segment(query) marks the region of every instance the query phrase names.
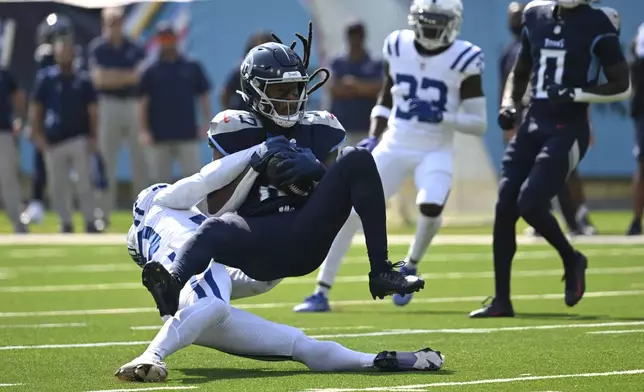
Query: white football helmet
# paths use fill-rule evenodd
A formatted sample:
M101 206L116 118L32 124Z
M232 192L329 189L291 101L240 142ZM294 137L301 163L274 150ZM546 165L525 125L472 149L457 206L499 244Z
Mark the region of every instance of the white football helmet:
M414 31L416 35L416 41L422 46L427 49L432 50L447 46L453 43L459 34L462 22L463 7L462 0L414 0L411 5L408 20L409 25Z
M142 268L145 263L140 256L138 252L138 248L137 231L135 226L132 224L128 232L126 241L128 252L132 259L134 261Z
M576 7L580 5L587 5L591 3L597 2L599 0L556 0L557 5L562 7L563 8L572 8Z

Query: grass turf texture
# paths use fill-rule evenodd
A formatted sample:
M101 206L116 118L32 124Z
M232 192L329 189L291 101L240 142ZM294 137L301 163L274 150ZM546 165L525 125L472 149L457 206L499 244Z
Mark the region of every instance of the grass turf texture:
M470 320L465 316L493 291L490 246L434 246L419 268L429 277L427 286L406 308L394 308L390 299L371 301L366 282L367 263L363 246L353 246L331 295L333 314L293 314L290 308L312 292L315 275L286 281L268 294L233 303L271 320L307 329L307 334L337 341L353 349L374 353L384 350L413 350L428 346L442 351L446 356L445 370L435 373L311 373L300 364L259 362L228 355L200 347L190 347L168 358L169 380L163 384L131 384L118 381L112 374L118 367L141 353L161 323L151 298L140 284L140 270L129 258L123 246L0 246L0 384L24 384L1 387L5 391L87 391L150 388L192 388L196 391L298 391L340 388L409 391L585 391L641 391L644 387L644 374L592 375L643 369L644 343L644 245L579 245L589 256L588 295L576 308L567 309L562 300L561 265L556 254L544 245L521 246L514 267L513 290L516 319ZM136 345L109 345L105 347L41 348L32 346L94 343L123 342ZM392 259L403 258L407 246L392 246ZM583 377L542 379L538 377L587 374ZM81 310L116 309L102 315ZM490 379L487 383L458 384ZM606 331L630 331L607 335ZM58 311L75 311L67 316Z

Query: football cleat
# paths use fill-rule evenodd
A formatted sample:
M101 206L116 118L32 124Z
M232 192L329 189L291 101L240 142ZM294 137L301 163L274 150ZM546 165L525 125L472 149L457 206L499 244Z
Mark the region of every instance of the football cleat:
M142 283L152 295L162 318L167 315L172 316L177 312L179 305L179 298L181 287L179 283L161 263L154 261L150 261L143 267L142 276Z
M505 302L494 298L490 304L486 305L491 297L489 297L482 303L487 306L473 311L469 315L470 318L482 318L505 317L514 317L515 313L514 312L513 307L510 301Z
M629 236L642 235L642 225L641 220L637 219L633 219L626 234Z
M419 291L424 288L425 282L419 277L412 275L406 275L399 271L394 270L394 268L404 266L405 262L401 261L394 264L387 260L389 269L382 271L371 271L369 274L369 289L374 300L377 297L383 300L385 296L397 293L401 295L410 294Z
M565 302L567 306L572 307L574 306L582 299L585 292L585 271L587 267L587 259L581 252L575 251L577 259L576 264L572 271L566 271L564 277L561 279L565 281Z
M166 380L168 373L168 371L165 363L157 360L139 357L128 363L122 366L116 371L115 376L123 381L138 382L161 382Z
M444 357L440 351L435 351L429 348L425 348L414 352L407 352L385 351L379 353L374 360L374 367L382 371L413 371L417 370L424 371L436 371L440 369L444 362Z
M395 293L392 298L393 302L396 306L405 306L411 301L413 293L402 295ZM417 275L417 268L410 266L411 267L405 266L400 267L400 272L406 275L413 275L411 276Z
M326 296L322 293L316 293L306 298L302 304L296 305L293 309L294 312L330 312L330 307L329 302Z
M21 223L26 225L31 224L38 224L42 222L44 218L45 209L42 202L36 201L31 201L23 213L21 214L20 219Z

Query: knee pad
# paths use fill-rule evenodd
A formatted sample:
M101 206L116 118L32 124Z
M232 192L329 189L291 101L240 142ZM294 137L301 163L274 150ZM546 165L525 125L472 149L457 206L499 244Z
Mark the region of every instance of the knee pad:
M444 206L435 204L420 204L419 206L419 210L420 214L426 217L430 218L434 218L439 217L442 213Z
M551 199L544 200L540 200L539 196L536 191L532 190L529 188L525 188L520 194L517 201L517 205L518 211L520 216L530 218L534 214L548 213L550 205Z

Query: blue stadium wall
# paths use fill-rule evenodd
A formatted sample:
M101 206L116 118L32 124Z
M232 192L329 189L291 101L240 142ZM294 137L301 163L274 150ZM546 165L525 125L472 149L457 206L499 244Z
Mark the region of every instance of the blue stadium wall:
M228 73L239 63L247 37L255 30L268 29L289 40L297 30L303 33L310 18L305 1L287 0L268 2L257 0L238 0L233 2L213 1L197 1L190 3L166 3L150 15L145 16L144 25L139 35L144 39L149 39L149 31L158 20L174 16L186 6L190 16L190 24L185 48L193 56L202 61L214 85L212 94L213 112L219 112L218 95ZM494 162L499 162L503 152L501 133L495 123L499 81L497 61L502 48L510 41L506 26L506 14L507 0L464 0L465 12L462 37L473 41L484 49L487 65L484 77L484 87L488 97L488 111L490 126L486 136L486 144ZM595 145L588 153L581 166L581 171L584 176L605 178L630 177L635 166L632 154L634 136L627 105L598 105L592 108L592 119L595 132ZM617 9L622 17L622 40L625 47L641 24L644 20L644 2L629 0L613 0L601 2ZM128 151L123 151L118 171L119 180L126 181L130 179ZM31 147L23 141L22 167L27 173L32 171ZM204 142L202 153L204 164L209 160L210 152ZM318 64L316 52L311 63ZM390 0L403 2L407 0Z

